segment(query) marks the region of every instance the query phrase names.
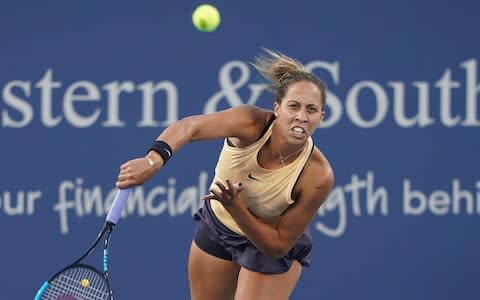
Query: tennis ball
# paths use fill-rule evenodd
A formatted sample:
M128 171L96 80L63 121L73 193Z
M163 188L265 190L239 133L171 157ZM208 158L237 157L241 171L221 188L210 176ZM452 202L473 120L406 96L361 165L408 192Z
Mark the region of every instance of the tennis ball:
M88 288L90 283L88 279L87 278L83 278L80 282L81 284L84 288Z
M215 30L219 26L221 19L220 14L216 7L209 4L202 4L196 8L193 12L192 16L192 20L195 27L199 30L203 32L211 32Z

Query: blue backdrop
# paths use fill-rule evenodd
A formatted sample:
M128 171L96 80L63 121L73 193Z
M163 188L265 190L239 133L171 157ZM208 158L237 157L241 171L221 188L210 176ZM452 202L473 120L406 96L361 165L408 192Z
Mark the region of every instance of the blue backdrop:
M169 124L190 114L208 113L243 103L253 103L270 109L273 99L249 63L264 46L297 58L325 80L329 88L327 115L324 125L313 135L316 143L328 157L336 173L335 187L311 225L314 237L313 267L306 269L291 299L411 299L479 299L478 282L480 275L480 182L478 153L480 148L479 5L476 1L382 1L378 0L302 1L213 1L222 14L222 23L215 33L198 33L191 24L191 13L200 1L1 1L0 6L0 144L0 236L0 279L2 299L32 299L41 283L85 249L102 225L120 163L143 154L155 137ZM136 190L113 237L110 256L112 285L117 299L189 299L186 264L194 223L191 216L211 179L221 140L191 144L181 150L155 178Z

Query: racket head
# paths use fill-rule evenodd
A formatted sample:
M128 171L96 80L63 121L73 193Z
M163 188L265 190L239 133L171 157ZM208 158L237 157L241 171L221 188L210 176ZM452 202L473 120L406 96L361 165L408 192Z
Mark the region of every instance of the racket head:
M88 265L84 264L76 264L66 268L54 275L41 289L35 298L39 300L112 300L113 298L111 289L107 275Z

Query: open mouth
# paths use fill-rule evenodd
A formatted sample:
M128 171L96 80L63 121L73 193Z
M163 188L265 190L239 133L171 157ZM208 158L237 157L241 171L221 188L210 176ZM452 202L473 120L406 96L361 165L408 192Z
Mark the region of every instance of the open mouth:
M306 133L306 132L303 128L296 126L291 129L294 134L298 135L302 135Z

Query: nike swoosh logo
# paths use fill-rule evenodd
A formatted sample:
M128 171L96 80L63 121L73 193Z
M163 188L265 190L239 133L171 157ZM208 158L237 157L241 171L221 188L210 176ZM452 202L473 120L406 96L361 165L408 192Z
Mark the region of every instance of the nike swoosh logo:
M249 173L247 177L253 180L260 181L262 181L258 179L254 177L253 177L251 173Z

